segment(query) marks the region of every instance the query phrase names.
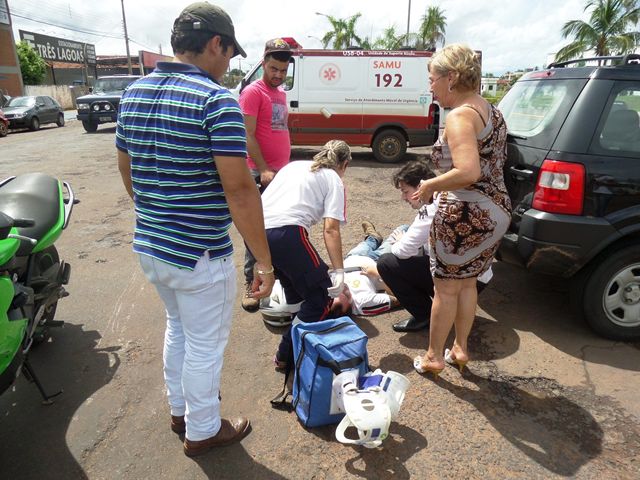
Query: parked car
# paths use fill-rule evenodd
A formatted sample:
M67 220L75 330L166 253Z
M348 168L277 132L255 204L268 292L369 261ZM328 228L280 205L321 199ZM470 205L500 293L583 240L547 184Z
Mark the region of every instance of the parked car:
M5 116L2 110L0 110L0 137L4 137L7 136L9 127L9 122Z
M573 303L595 331L607 338L625 340L640 338L640 55L631 54L624 57L605 57L552 64L546 69L529 73L518 81L498 105L508 125L508 145L505 179L513 207L512 222L498 252L499 259L522 266L532 271L571 279Z
M55 99L49 96L42 96L23 96L11 98L8 103L4 108L5 115L9 122L10 129L23 128L28 128L35 131L39 129L42 124L55 123L60 127L65 126L64 112L62 108Z
M119 103L123 93L127 86L141 77L134 75L116 75L98 78L91 90L91 94L79 97L76 100L78 114L77 119L82 121L83 126L86 132L91 133L96 131L99 124L112 122L116 122Z

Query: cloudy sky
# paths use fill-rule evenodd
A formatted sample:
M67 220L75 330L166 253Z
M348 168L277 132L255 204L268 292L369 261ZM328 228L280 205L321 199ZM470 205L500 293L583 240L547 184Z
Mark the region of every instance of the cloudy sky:
M498 0L324 0L323 4L299 0L281 0L274 2L263 0L210 0L225 9L233 19L238 40L248 54L248 59L232 60L231 68L240 67L245 70L260 59L265 40L280 36L291 36L306 48L321 48L320 38L331 28L327 19L314 13L319 12L343 19L359 12L363 15L358 21L356 31L362 37L377 38L385 28L395 24L397 32L406 32L409 2L410 8L410 30L415 32L428 6L439 6L444 10L447 21L446 43L463 42L483 52L483 72L498 74L527 67L542 66L548 63L549 55L570 41L560 36L561 25L572 19L589 19L584 10L585 0L537 0ZM8 0L16 39L19 29L95 44L97 55L126 54L122 31L121 0ZM141 49L158 52L161 44L163 53L171 54L170 31L173 20L191 0L124 0L131 53ZM79 31L66 30L59 26L67 26Z

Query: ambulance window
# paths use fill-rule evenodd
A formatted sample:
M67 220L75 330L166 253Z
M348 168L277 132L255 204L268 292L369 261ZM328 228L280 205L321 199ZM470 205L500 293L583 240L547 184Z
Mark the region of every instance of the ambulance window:
M260 65L251 76L248 81L247 84L248 85L252 83L257 80L262 79L264 70L262 65Z
M295 60L292 58L290 61L288 68L287 74L283 87L284 90L287 91L291 90L293 88L294 80L295 64Z

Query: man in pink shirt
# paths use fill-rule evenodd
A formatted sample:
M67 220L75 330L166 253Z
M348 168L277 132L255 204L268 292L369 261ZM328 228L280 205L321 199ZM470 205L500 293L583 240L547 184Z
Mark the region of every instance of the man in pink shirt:
M284 39L276 38L266 42L263 63L263 77L249 85L241 92L239 102L243 113L247 136L248 165L262 192L272 180L277 172L290 161L290 140L287 122L288 114L285 91L282 86L285 80L292 54L290 45ZM253 268L255 261L247 248L245 256L245 289L248 293L253 280ZM245 294L242 301L242 306L246 311L253 312L258 311L259 302Z

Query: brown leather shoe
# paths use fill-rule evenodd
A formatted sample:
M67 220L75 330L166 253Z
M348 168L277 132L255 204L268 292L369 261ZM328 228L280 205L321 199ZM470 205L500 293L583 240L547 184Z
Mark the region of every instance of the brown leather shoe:
M204 440L198 441L192 441L186 438L184 442L184 451L185 455L190 457L202 454L213 448L228 445L239 441L247 435L250 431L250 423L248 419L244 417L238 417L229 420L225 419L221 419L221 427L218 433L214 436Z
M379 242L377 243L382 243L383 239L381 235L376 230L374 225L370 222L370 221L366 220L362 222L362 227L365 234L365 236L370 236L374 238Z
M185 423L184 416L175 416L171 415L171 429L174 433L178 434L182 434L186 432L186 427Z

